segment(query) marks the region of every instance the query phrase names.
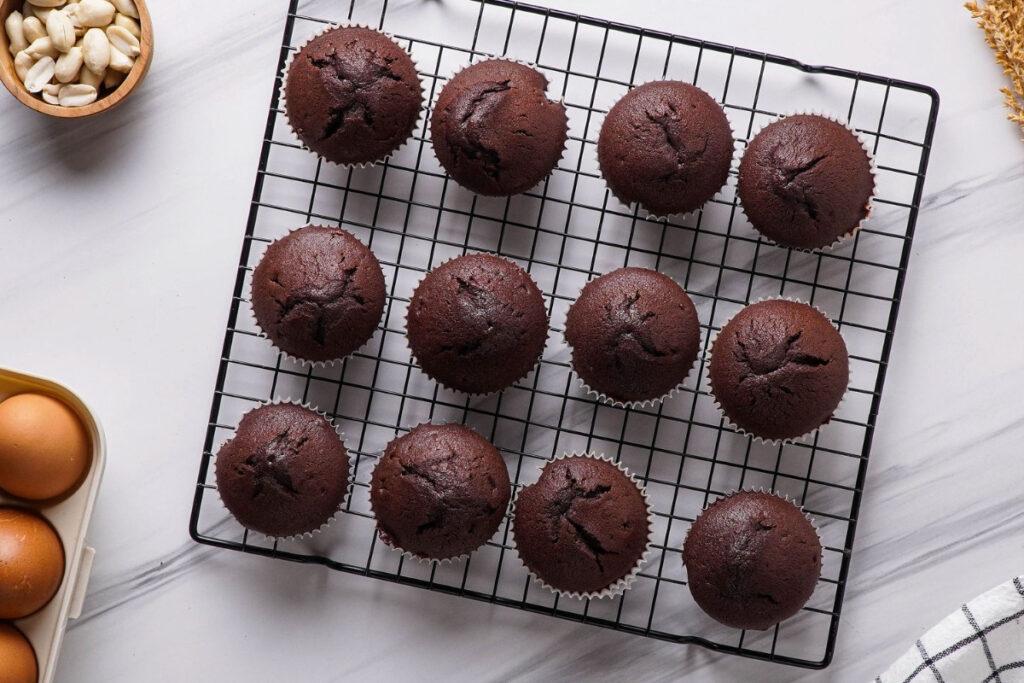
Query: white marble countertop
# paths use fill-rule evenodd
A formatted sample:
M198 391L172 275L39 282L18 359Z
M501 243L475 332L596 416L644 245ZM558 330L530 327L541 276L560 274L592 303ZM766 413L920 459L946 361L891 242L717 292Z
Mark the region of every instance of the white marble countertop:
M151 0L158 51L144 88L121 109L92 121L72 123L44 120L5 95L0 100L4 134L0 140L0 279L5 293L0 311L0 365L67 383L96 409L110 442L106 475L89 536L97 559L83 617L70 626L57 679L70 682L158 681L523 680L597 679L737 681L867 680L959 603L1020 572L1024 561L1024 510L1021 506L1024 360L1020 293L1024 288L1024 143L1019 129L1006 121L998 89L1004 83L978 30L957 0L871 0L849 3L678 0L673 3L550 0L552 6L769 52L922 82L939 89L942 108L864 495L835 660L826 671L807 671L723 656L311 567L271 561L197 545L187 537L188 515L280 42L286 2L236 3Z

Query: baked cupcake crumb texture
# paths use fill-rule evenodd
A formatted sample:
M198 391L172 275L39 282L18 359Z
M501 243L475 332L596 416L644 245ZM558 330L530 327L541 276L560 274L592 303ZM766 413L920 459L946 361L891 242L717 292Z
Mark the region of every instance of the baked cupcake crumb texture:
M598 159L602 173L614 195L625 204L638 203L653 215L660 216L694 211L716 194L727 181L733 155L734 141L727 117L721 106L702 90L690 84L677 81L655 81L633 88L613 106L603 123L598 142Z
M694 522L684 543L683 554L690 591L698 605L712 618L734 628L764 630L792 616L802 608L812 595L820 575L822 547L814 526L796 505L775 494L747 490L730 494L712 503Z
M435 425L423 424L388 444L371 477L371 504L381 539L389 545L424 559L449 559L468 554L482 545L494 535L504 518L511 495L511 487L506 465L498 450L488 441L468 427L456 424Z
M624 403L649 401L662 398L683 382L695 362L700 350L700 328L696 310L687 294L674 280L656 271L644 268L628 267L605 274L587 284L568 312L565 333L567 343L572 347L572 367L587 387L609 399Z
M294 357L315 362L341 359L354 352L372 337L381 320L386 300L385 280L379 263L369 248L344 229L322 226L306 226L270 244L252 275L252 307L257 323L275 346Z
M548 331L546 308L542 294L528 273L518 265L492 254L470 254L445 262L426 275L414 292L408 308L407 337L413 354L425 373L448 388L469 393L480 394L502 390L528 374L538 362L546 343Z
M489 196L508 196L524 192L540 182L552 171L563 153L567 139L568 121L565 106L560 102L549 100L546 95L547 78L538 71L526 65L503 59L492 59L470 65L455 75L442 89L432 112L431 131L435 153L442 166L457 183L478 194Z
M410 55L385 34L364 26L332 27L312 39L294 55L287 72L285 85L286 113L293 131L308 148L330 161L341 164L371 163L382 159L399 147L412 135L423 106L422 84Z
M513 534L518 552L526 567L551 588L570 594L595 595L632 574L642 560L649 541L649 511L643 494L636 484L613 463L590 456L576 455L555 460L545 465L537 482L522 489L515 500Z
M259 407L244 415L234 437L223 445L216 455L215 474L219 496L227 509L246 528L274 538L291 537L315 531L328 522L340 508L347 493L349 478L349 455L334 426L323 416L305 407L289 403L278 403Z
M799 438L828 422L845 394L849 379L849 358L844 339L827 318L815 308L806 304L782 299L773 299L759 302L742 309L722 329L713 344L709 369L709 377L712 394L729 420L741 429L763 439L782 440Z
M755 229L782 246L809 249L826 247L854 231L868 215L874 184L870 157L854 133L845 126L824 116L812 114L800 114L785 117L768 125L753 138L743 156L739 170L738 193L744 212Z

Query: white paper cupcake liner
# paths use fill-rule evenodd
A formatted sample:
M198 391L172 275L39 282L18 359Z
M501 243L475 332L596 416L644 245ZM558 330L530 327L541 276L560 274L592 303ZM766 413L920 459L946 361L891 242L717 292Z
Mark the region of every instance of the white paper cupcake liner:
M345 432L325 412L315 408L308 402L295 401L288 397L284 397L277 399L272 399L261 402L260 405L246 412L242 417L262 407L283 404L297 405L318 414L334 429L343 445L348 456L348 472L346 486L346 492L334 513L316 529L298 534L287 536L272 536L243 526L249 535L269 542L296 541L312 538L321 533L332 524L343 510L352 496L354 487L354 468L356 457L347 449ZM219 488L215 488L218 500L223 507L230 512L220 496ZM218 447L218 454L234 437L233 437ZM215 464L217 455L212 458Z
M708 204L715 202L726 203L725 190L729 182L727 173L726 182L708 199L697 208L690 211L662 214L650 211L637 201L628 202L615 193L607 181L600 163L597 143L600 137L600 130L592 150L592 160L597 168L610 196L627 208L628 212L633 213L640 219L655 222L680 223L701 213ZM724 106L721 101L713 97L702 88L685 80L665 77L667 78L650 79L629 87L626 93L620 96L604 110L608 112L624 97L635 89L642 86L663 81L674 81L693 85L709 96L724 112ZM730 121L730 133L733 144L733 150L730 165L730 172L735 161L737 137ZM602 129L605 124L602 120Z
M377 538L385 548L392 552L400 554L405 561L413 561L420 565L426 566L447 565L465 561L472 555L472 552L446 558L433 558L417 555L402 548L394 542L392 538L385 533L375 524L374 531ZM376 523L376 512L373 510L372 501L368 488L367 493L367 497L370 501L370 509Z
M297 146L311 153L324 162L342 169L365 169L385 162L405 147L423 125L426 113L426 92L421 71L418 64L410 51L401 45L396 36L390 33L363 23L332 23L328 24L321 30L311 35L288 54L283 68L279 75L281 81L279 106L283 113L291 137ZM354 163L340 163L328 159L309 147L296 132L287 113L287 76L295 56L301 53L311 41L335 29L341 28L362 28L384 35L410 57L417 75L421 99L420 113L403 142L382 158L370 162Z
M536 71L544 76L546 82L545 95L550 101L557 102L566 110L566 137L558 158L550 171L535 184L522 192L511 195L481 195L468 188L464 187L449 174L436 153L436 146L433 141L432 132L428 131L431 143L431 151L439 167L445 171L446 177L461 188L477 196L499 198L509 198L530 192L550 179L552 175L564 158L568 147L570 130L567 107L563 98L553 99L547 92L551 85L550 80L542 68L536 64L509 56L494 56L486 54L476 54L465 66L454 72L440 88L436 88L430 103L429 109L432 117L436 107L436 103L445 87L458 75L470 67L486 61L504 61L525 66Z
M527 372L506 387L494 391L484 392L468 392L448 386L438 379L430 375L422 368L412 348L406 333L406 344L412 359L423 374L443 388L447 390L474 397L483 397L498 394L517 384L527 377L538 368L546 350L546 341L545 347ZM536 285L537 283L527 270L514 261L494 252L480 251L467 251L466 254L451 257L429 270L416 285L410 298L410 305L421 285L426 277L442 266L463 256L486 254L503 260L523 270ZM545 319L550 335L550 316L547 311L547 302L545 298ZM409 326L408 321L409 312L407 308L405 326L407 331ZM537 286L543 298L545 293Z
M445 558L432 558L417 555L401 547L376 524L377 516L373 506L371 487L367 487L367 494L368 505L375 522L375 532L378 538L385 547L400 554L407 560L414 561L422 565L443 565L452 564L466 560L477 550L487 544L498 532L498 530L471 552ZM408 429L406 435L421 425L438 425L455 424L462 425L462 423L451 421L434 423L428 420L420 423ZM374 470L379 465L383 455L383 451L374 465ZM396 435L385 447L385 451L390 443L404 435ZM508 512L508 506L506 506L506 516ZM371 483L373 472L371 471Z
M296 356L281 348L273 341L262 327L256 317L254 308L252 304L252 282L249 284L248 314L257 332L257 336L264 339L284 358L294 363L307 368L322 369L335 366L342 363L349 358L365 351L376 335L376 331L361 345L344 357L325 360L310 360ZM388 279L388 272L382 267L381 269L385 283L385 307L378 325L377 330L387 315L388 302L390 289ZM344 230L369 249L371 248L352 233L344 228L313 223L289 230L289 235L305 227L325 227ZM282 239L282 237L273 241L268 247ZM254 266L251 271L256 271Z
M797 247L790 247L780 244L758 230L750 220L739 197L737 180L736 204L747 221L752 225L753 229L765 242L781 248L808 253L829 253L833 251L842 243L854 237L870 218L872 213L877 189L877 170L875 158L871 150L863 136L846 122L835 115L818 110L798 109L778 117L760 126L753 134L749 136L748 145L768 126L790 116L804 115L824 118L840 125L853 135L867 155L872 183L872 190L867 201L865 217L857 225L847 232L835 238L830 244L813 249ZM741 156L741 162L746 153L745 149Z
M796 437L784 439L767 439L746 430L734 423L725 411L714 393L711 383L711 361L715 344L721 332L732 320L736 315L750 306L766 301L781 300L807 305L820 313L842 337L842 334L833 320L823 311L819 308L798 298L792 297L777 296L775 297L762 297L736 311L721 327L715 334L708 347L705 356L705 374L711 396L714 400L714 404L728 427L734 431L751 438L756 442L763 445L776 446L787 444L807 443L813 439L834 417L840 410L849 392L849 380L842 397L827 420L819 426L808 432Z
M684 389L685 383L701 359L701 353L699 348L697 356L680 382L666 393L659 397L637 401L629 401L625 402L611 397L590 387L576 370L573 361L573 348L568 342L563 331L561 345L568 353L570 360L570 372L575 379L575 383L598 402L618 408L639 409L647 409L654 408L673 398L676 394ZM660 271L648 268L647 269L669 278L678 285L689 299L689 294L681 284L674 278ZM598 278L621 269L617 268L601 275L592 276L584 286L584 288ZM703 338L702 330L698 329L698 333L701 339ZM576 303L577 297L570 306Z
M632 586L640 572L646 564L654 541L654 525L655 519L653 506L645 488L636 477L621 464L601 454L578 452L574 451L557 456L540 467L542 473L547 466L561 460L573 458L590 458L607 462L613 465L627 477L632 484L636 486L643 498L647 511L648 535L644 550L630 573L614 582L600 591L583 593L565 591L552 586L525 564L517 551L517 556L534 581L546 589L561 597L576 599L594 599L613 598L622 594ZM514 545L514 535L515 513L519 495L526 486L521 486L515 492L511 503L509 523L512 541Z

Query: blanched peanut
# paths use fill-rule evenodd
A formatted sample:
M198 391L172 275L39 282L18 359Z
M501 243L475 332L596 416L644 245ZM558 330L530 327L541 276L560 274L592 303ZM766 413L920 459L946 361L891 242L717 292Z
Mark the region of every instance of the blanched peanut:
M23 25L23 34L26 41L30 44L47 35L46 30L41 21L34 16L29 16L24 18Z
M90 85L97 88L101 85L106 74L106 69L101 73L98 74L83 66L79 75L79 82L82 84Z
M139 19L139 14L136 6L133 0L111 0L118 12L128 17L135 19Z
M114 18L115 10L114 6L106 0L82 0L68 10L73 11L73 17L83 26L100 28L105 27L112 23Z
M29 70L25 79L25 86L28 92L35 94L41 92L45 86L50 82L54 75L55 61L50 57L44 56L35 63Z
M20 12L16 11L10 14L5 21L5 29L8 37L10 53L14 55L28 47L29 43L25 37L23 25L24 21Z
M112 25L107 27L106 34L111 45L129 57L137 57L141 52L141 45L139 40L126 29L122 27Z
M47 19L46 24L47 33L56 49L60 52L66 52L75 44L76 40L75 30L67 14L61 11L53 11Z
M125 73L130 72L134 64L134 60L130 57L126 55L113 45L110 46L110 54L109 69L115 71Z
M67 107L78 107L86 105L96 101L98 94L97 88L90 85L77 84L73 85L66 85L61 88L58 96L60 105Z
M15 71L22 83L26 79L29 69L35 64L36 60L30 56L27 52L23 50L16 55L14 61L14 65Z
M92 28L86 32L83 41L83 52L84 62L87 68L94 73L99 74L105 71L110 62L110 44L103 30L96 28Z
M80 47L74 46L65 54L60 56L56 63L55 75L56 79L59 83L66 84L75 81L78 77L84 62L82 50Z
M103 80L103 87L109 90L114 90L124 81L127 75L126 73L119 72L108 69L107 73Z
M138 8L133 0L24 0L19 11L11 11L4 21L15 72L28 91L50 104L71 107L85 106L118 87L126 80L142 50Z
M46 56L54 59L58 56L58 52L54 46L52 41L49 36L45 36L34 41L25 51L31 56L36 59Z
M123 14L119 13L115 16L114 25L125 29L132 35L137 38L141 38L141 28L138 22Z

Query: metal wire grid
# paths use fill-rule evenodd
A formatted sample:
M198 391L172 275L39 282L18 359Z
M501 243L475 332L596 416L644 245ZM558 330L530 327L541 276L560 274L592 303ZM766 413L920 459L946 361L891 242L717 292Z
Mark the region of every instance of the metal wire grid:
M344 169L323 163L297 145L280 108L280 76L275 84L193 506L189 532L199 542L260 555L307 562L680 643L807 667L827 666L833 654L866 467L937 114L938 96L928 87L827 67L808 67L791 60L502 0L455 0L388 7L388 0L350 1L347 16L337 16L327 3L291 1L278 73L293 50L330 21L347 20L378 26L397 36L416 58L431 101L452 73L480 56L505 55L533 63L547 74L570 112L570 140L559 167L545 183L523 196L498 200L475 197L449 181L434 159L423 120L412 140L385 163L366 169ZM559 599L531 581L515 555L506 521L492 541L464 561L439 565L407 560L377 541L368 504L368 477L387 440L425 420L465 422L490 438L505 454L516 490L536 479L541 464L565 451L603 452L621 461L644 482L655 506L655 544L633 589L613 601ZM625 264L654 267L673 276L691 293L701 318L705 349L721 325L742 306L764 296L793 296L815 304L837 321L851 351L851 389L832 422L805 443L771 447L740 436L724 424L706 387L704 358L675 397L651 409L619 409L599 404L575 384L561 336L565 312L587 279ZM727 188L701 212L678 220L652 220L609 197L596 166L594 145L604 113L633 84L664 76L694 82L724 103L741 150L761 125L788 111L819 108L851 123L875 153L878 184L874 215L865 229L830 252L810 253L782 249L764 242L748 225L735 199L735 165ZM553 329L538 370L497 397L471 398L441 389L414 366L404 340L404 313L413 287L426 271L453 256L475 250L495 251L526 266L546 294ZM731 489L760 486L788 494L814 516L825 546L822 577L811 601L798 615L767 632L734 631L708 620L689 598L680 546L690 523L710 499ZM267 243L308 222L342 225L371 245L385 269L391 295L383 324L369 345L337 367L309 367L279 356L253 325L248 301L249 275ZM249 533L231 519L218 499L210 463L244 412L261 402L281 398L302 400L330 414L344 427L354 460L354 487L338 520L309 540L271 541ZM432 21L465 27L465 45L423 39Z

